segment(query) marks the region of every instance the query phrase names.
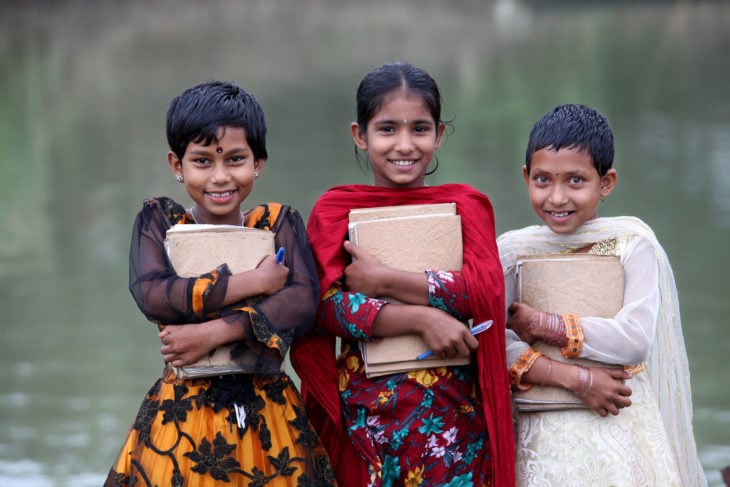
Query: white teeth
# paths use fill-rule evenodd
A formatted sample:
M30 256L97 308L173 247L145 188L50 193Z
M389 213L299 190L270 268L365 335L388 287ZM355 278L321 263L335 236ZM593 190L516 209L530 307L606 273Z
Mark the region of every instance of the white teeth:
M406 166L410 165L415 164L415 161L399 160L392 160L394 161L389 161L393 164L399 166Z
M565 217L569 215L569 212L563 212L559 213L555 212L549 212L555 217L559 217L557 218Z
M211 197L219 198L231 196L230 195L233 193L230 191L222 193L217 193L211 192L209 193Z

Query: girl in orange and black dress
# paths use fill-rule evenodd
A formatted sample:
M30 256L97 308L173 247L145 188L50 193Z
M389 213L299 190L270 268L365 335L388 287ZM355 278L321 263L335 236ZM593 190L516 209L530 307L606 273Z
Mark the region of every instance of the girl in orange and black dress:
M189 210L165 197L146 200L134 223L130 254L130 289L144 316L160 325L161 352L168 367L147 394L125 442L107 478L105 486L159 485L336 486L329 459L306 415L297 389L280 367L292 340L312 327L319 296L316 272L300 213L288 206L270 202L243 213L239 207L250 193L266 162L264 113L255 99L233 83L210 82L191 88L173 100L168 111L169 164L177 180L184 184L194 203ZM268 256L256 269L231 275L226 264L196 278L178 278L164 251L166 230L178 223L245 225L274 232L276 247L286 249L283 265ZM235 341L257 360L249 373L194 379L178 379L172 368L192 364L217 346ZM264 299L247 300L256 295Z

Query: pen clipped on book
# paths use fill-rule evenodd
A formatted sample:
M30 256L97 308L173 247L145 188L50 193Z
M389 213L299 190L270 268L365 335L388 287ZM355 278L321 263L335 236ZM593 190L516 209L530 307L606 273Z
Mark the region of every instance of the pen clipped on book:
M284 247L282 245L277 251L275 256L276 260L277 263L281 265L284 261L285 253Z
M492 320L487 320L471 328L471 334L476 335L487 330L492 326L493 322ZM417 356L417 360L425 360L433 355L433 350L429 350L424 352Z

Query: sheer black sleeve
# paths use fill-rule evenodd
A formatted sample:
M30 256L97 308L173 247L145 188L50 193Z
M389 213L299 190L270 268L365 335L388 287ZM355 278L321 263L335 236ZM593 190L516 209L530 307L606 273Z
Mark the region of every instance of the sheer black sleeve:
M249 346L253 346L257 342L278 350L282 358L285 354L294 338L300 336L313 327L319 299L319 284L314 261L308 241L305 226L300 215L295 209L284 206L274 226L276 248L283 247L285 251L285 265L291 270L285 287L273 294L253 304L233 306L222 314L228 320L240 321L243 326L249 325Z
M135 220L130 247L129 280L129 289L142 313L150 320L167 324L200 322L214 318L215 312L221 308L226 292L229 272L227 266L223 266L199 277L191 278L182 278L177 276L165 252L164 241L167 229L174 223L171 219L184 218L184 209L170 200L161 198L147 200Z

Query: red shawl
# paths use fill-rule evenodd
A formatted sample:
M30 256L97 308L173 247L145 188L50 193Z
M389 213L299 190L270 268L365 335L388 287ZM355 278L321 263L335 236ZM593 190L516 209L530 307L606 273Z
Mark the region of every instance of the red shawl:
M331 188L321 196L312 209L307 228L319 275L322 295L330 289L334 281L341 277L348 260L342 244L347 235L349 209L380 206L455 202L462 221L464 260L462 271L466 284L475 324L491 318L496 326L478 336L477 362L479 369L479 384L491 445L494 476L492 486L514 486L514 443L510 393L505 349L504 320L504 280L497 247L492 206L487 197L470 186L461 184L446 184L441 186L394 189L365 185L348 185ZM301 391L310 418L328 451L339 479L348 478L348 485L354 485L353 480L360 471L363 479L362 485L366 484L366 467L362 457L368 453L358 454L350 440L342 418L338 386L339 380L335 357L335 337L319 330L295 341L291 350L291 361L301 380Z

